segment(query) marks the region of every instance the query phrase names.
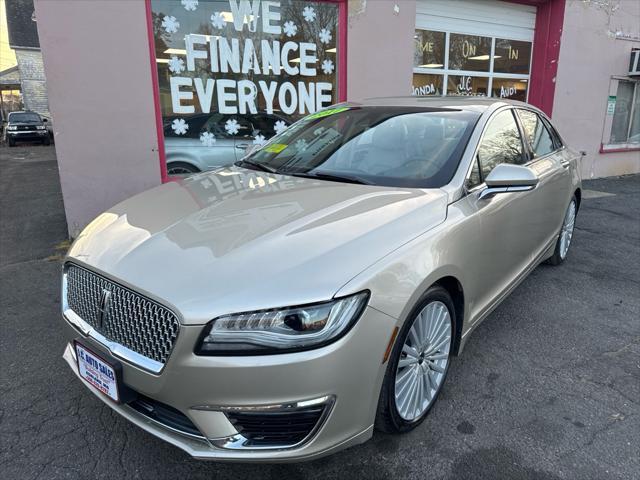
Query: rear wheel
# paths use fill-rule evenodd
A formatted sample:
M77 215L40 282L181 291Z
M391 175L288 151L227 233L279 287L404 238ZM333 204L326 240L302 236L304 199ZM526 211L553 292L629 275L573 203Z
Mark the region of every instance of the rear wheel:
M577 201L575 196L573 196L565 214L562 227L557 241L553 256L548 259L547 262L552 265L558 265L565 261L568 254L572 239L577 212Z
M450 362L453 334L455 330L455 312L451 298L447 291L441 287L437 286L429 289L414 309L399 334L389 360L379 402L376 423L377 428L388 433L405 432L411 430L422 422L434 404L445 381Z
M186 175L194 173L199 173L197 172L201 171L194 166L188 163L182 162L172 162L167 164L167 175Z

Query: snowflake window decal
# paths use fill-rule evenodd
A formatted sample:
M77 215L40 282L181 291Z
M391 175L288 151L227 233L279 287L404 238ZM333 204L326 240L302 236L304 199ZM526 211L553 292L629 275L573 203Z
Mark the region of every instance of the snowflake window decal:
M332 36L330 31L328 29L324 28L319 32L319 38L322 43L327 44L332 40Z
M285 122L281 120L279 120L275 122L274 126L274 130L276 134L280 134L281 133L288 128Z
M184 119L180 118L178 119L174 119L171 125L171 126L173 130L176 135L182 135L186 134L186 133L189 128L189 126Z
M178 29L180 26L180 24L174 16L164 16L161 26L164 28L167 33L176 33Z
M284 33L289 37L293 37L297 32L297 27L292 21L288 21L284 23L283 28Z
M225 129L228 134L232 136L238 134L240 125L236 119L230 119L226 121L225 125Z
M198 5L198 0L181 0L181 3L185 10L190 11L195 11Z
M213 133L209 132L202 132L200 136L200 141L204 146L211 147L216 143L216 139Z
M226 22L222 13L220 12L214 12L210 17L211 23L214 28L218 29L222 29L226 26Z
M333 63L332 60L328 59L323 61L322 65L322 69L324 73L328 75L332 73L334 69L335 68Z
M265 137L261 134L259 134L255 136L253 143L255 145L263 145L266 141Z
M314 21L316 17L316 13L313 7L309 6L306 6L303 10L303 15L305 20L310 23Z
M303 151L307 149L308 144L306 140L304 139L299 139L295 144L295 149L296 147L297 151Z
M168 66L169 70L173 73L178 74L185 70L185 64L184 60L181 59L174 55L175 56L171 56L170 60L168 62Z

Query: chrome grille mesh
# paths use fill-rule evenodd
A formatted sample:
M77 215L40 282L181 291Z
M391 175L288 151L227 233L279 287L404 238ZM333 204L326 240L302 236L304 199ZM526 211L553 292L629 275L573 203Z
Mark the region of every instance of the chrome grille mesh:
M95 273L70 263L66 269L68 307L81 318L106 338L155 361L164 364L171 353L179 331L179 323L177 317L171 311L151 300L111 281ZM103 314L101 310L104 290L111 293Z

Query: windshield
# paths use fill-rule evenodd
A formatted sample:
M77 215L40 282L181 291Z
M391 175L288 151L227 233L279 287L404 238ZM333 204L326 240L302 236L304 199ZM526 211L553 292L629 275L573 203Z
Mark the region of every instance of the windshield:
M452 178L479 115L472 112L412 107L344 107L331 108L308 116L293 125L244 159L240 165L283 174L385 186L436 188L446 185Z
M22 112L11 112L8 117L9 122L40 122L41 120L40 116L36 113Z

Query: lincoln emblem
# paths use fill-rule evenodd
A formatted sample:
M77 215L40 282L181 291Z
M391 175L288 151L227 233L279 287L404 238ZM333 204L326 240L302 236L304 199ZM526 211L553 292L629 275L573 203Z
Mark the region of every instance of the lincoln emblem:
M98 317L98 328L102 328L105 319L108 313L109 306L111 293L108 289L103 289L101 293L99 308Z

